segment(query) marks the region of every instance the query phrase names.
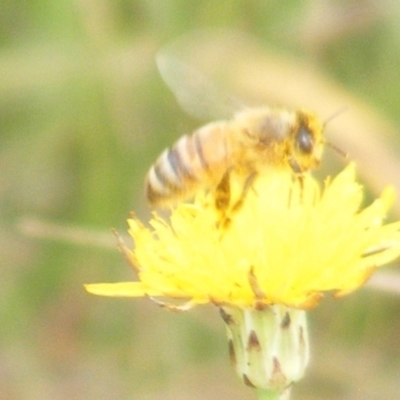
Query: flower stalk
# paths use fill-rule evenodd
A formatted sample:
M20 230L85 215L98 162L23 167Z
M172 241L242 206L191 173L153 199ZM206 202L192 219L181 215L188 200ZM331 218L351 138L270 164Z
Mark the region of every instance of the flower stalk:
M281 393L274 391L267 390L261 389L257 389L257 396L258 400L289 400L290 398L290 387L288 390L282 393Z

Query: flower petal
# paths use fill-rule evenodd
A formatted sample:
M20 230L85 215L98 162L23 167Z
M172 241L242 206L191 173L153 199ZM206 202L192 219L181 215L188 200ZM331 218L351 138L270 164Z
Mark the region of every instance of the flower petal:
M380 197L366 207L362 208L364 188L356 181L355 164L350 164L333 179L327 179L322 189L317 181L309 175L305 175L301 180L294 178L292 173L273 171L257 178L252 189L248 191L240 209L228 215L231 220L228 227L220 223L220 214L215 208L212 193L199 192L193 204L181 203L173 209L169 218L163 218L155 212L150 222L150 228L146 227L135 217L129 220L129 231L135 242L134 251L125 251L137 268L139 282L128 283L88 285L86 289L92 293L110 296L157 296L189 300L193 303L202 304L208 302L245 307L254 307L263 304L281 304L304 309L316 306L325 291L334 291L337 296L347 294L362 286L376 268L391 261L400 255L400 221L385 225L383 221L394 200L394 190L390 187L386 188ZM232 195L243 192L239 181L232 178Z

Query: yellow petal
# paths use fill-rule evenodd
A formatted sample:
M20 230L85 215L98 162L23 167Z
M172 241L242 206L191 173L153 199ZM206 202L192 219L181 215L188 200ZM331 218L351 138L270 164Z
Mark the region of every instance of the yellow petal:
M283 304L287 306L307 309L316 306L326 290L342 296L362 286L376 268L393 260L400 255L400 221L385 225L383 221L394 200L394 190L390 187L386 188L380 197L366 207L362 207L364 187L356 181L355 164L350 164L333 179L327 179L322 187L315 179L308 175L300 181L289 172L273 172L259 177L246 196L242 207L230 215L231 221L228 227L220 223L220 215L214 207L212 193L199 192L193 204L181 203L172 210L170 218L163 218L155 212L147 228L135 217L129 220L129 231L135 243L131 256L138 272L138 282L88 286L92 293L110 296L158 296L183 299L199 304L208 302L243 307L258 307L262 304ZM241 193L240 180L232 182L232 193Z

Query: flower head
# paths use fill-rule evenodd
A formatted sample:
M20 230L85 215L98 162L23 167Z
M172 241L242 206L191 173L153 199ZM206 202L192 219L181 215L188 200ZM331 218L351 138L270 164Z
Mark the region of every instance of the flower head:
M383 221L394 199L394 190L390 187L386 188L379 198L363 209L364 188L355 180L355 165L351 164L332 180L326 180L322 188L315 179L308 175L296 180L290 172L274 172L258 178L246 196L242 207L230 216L230 225L220 224L220 216L214 205L211 193L199 193L193 203L181 203L171 211L170 217L165 219L155 212L150 222L150 227L146 227L135 217L128 220L130 233L135 243L134 251L123 249L138 274L137 282L86 285L86 289L91 293L108 296L155 297L180 299L188 302L189 306L207 303L244 308L280 304L294 308L308 309L316 306L324 292L332 291L337 295L346 295L362 285L376 268L393 260L400 255L400 221L384 225Z

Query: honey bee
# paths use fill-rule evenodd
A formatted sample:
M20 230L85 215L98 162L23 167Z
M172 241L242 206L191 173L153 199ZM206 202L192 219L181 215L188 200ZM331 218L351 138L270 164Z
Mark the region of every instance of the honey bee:
M146 194L150 205L157 207L166 207L190 198L200 189L207 189L215 192L215 206L223 212L229 208L237 208L239 204L231 204L230 191L230 178L234 174L243 180L243 192L237 203L242 203L248 190L258 175L271 168L284 168L292 170L295 175L317 168L320 162L325 141L323 135L324 124L311 112L305 110L291 111L282 108L264 107L245 108L235 113L232 118L213 122L199 128L191 134L182 136L177 142L163 152L151 167L146 177ZM161 74L178 99L182 106L191 113L199 103L198 98L202 101L205 93L210 91L215 98L215 88L190 67L171 57L163 55L158 60L158 66ZM188 96L182 87L186 85L188 90L196 92L194 96Z
M184 135L171 147L164 151L149 170L146 183L147 198L152 206L166 206L191 197L199 188L207 188L215 191L223 196L229 175L236 174L244 178L245 186L249 185L257 175L269 168L289 168L297 175L319 166L324 144L323 125L313 113L303 110L293 112L277 108L263 107L245 110L236 114L231 120L214 122L203 126L190 135ZM223 201L217 195L218 208L224 208Z

